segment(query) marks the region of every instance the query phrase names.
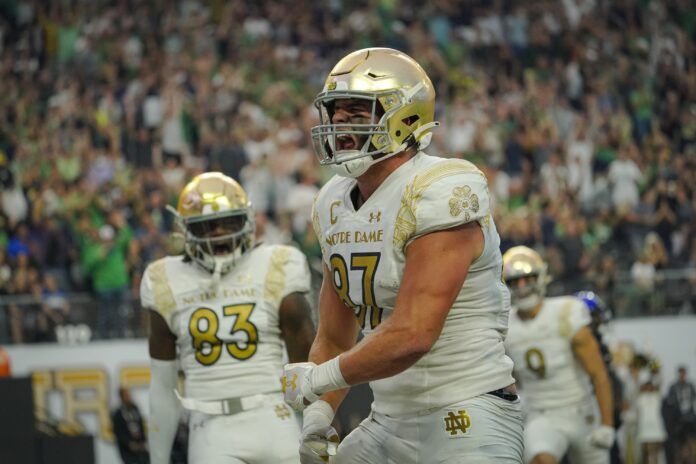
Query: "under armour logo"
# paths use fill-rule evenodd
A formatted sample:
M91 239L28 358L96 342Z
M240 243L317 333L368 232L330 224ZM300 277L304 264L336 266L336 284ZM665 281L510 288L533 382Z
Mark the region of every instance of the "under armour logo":
M290 381L287 380L287 376L283 376L282 381L282 392L285 393L288 386L291 387L292 391L296 391L297 387L296 383L298 375L295 373Z
M341 202L339 201L334 201L330 206L330 221L331 225L334 225L337 221L337 217L334 213L334 209L339 206L340 206Z
M466 434L467 430L471 425L471 421L470 417L465 410L459 410L456 416L454 412L450 411L447 417L444 418L445 424L445 430L451 434L449 435L456 436L460 431L462 434Z
M381 218L381 211L377 211L376 213L372 212L369 213L369 222L372 223L374 219L375 222L380 222Z
M275 406L274 410L277 416L282 420L288 419L291 415L289 409L284 405L279 404Z

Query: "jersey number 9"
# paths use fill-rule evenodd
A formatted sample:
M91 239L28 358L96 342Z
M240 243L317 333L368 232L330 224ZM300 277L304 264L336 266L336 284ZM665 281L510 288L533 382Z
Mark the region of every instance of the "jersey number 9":
M537 348L531 348L525 352L525 359L527 367L531 371L540 379L544 378L546 374L546 369L545 360L542 352Z

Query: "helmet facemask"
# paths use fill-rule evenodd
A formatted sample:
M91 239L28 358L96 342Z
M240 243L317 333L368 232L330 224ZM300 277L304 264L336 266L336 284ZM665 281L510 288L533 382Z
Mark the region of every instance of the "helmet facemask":
M546 264L537 252L525 246L519 246L509 249L503 256L503 263L502 276L511 293L512 304L519 310L523 312L532 311L542 303L546 293L546 288L550 280Z
M387 128L387 121L397 108L393 108L390 112L385 112L379 99L391 101L394 97L395 92L385 92L381 95L373 93L344 91L346 92L325 92L315 100L315 105L319 112L320 120L320 125L314 127L311 131L314 148L321 165L339 165L347 163L348 175L356 170L350 169L351 165L356 166L359 164L350 162L368 157L375 161L374 156L383 155L392 145ZM355 116L347 123L333 123L334 108L337 100L350 100L354 99L367 101L371 109L370 117ZM340 148L340 137L352 137L356 142L355 146L344 149ZM364 171L353 176L360 176Z
M168 207L176 216L178 225L185 238L185 254L212 274L212 279L206 283L207 287L214 286L219 282L221 275L229 271L237 260L254 247L255 226L252 208L245 191L235 180L218 172L209 172L198 175L185 186L180 195L176 209Z
M243 209L222 212L209 215L186 218L180 218L180 224L185 235L186 243L186 254L210 272L223 274L229 271L233 264L253 246L254 228L254 221L249 211Z
M330 73L323 90L317 97L314 103L319 112L320 123L311 130L314 150L321 164L333 167L339 175L356 178L361 175L374 164L400 153L413 146L424 148L430 143L432 128L439 124L433 120L435 94L432 84L423 69L411 58L396 50L381 48L371 48L353 52L342 59ZM360 101L367 102L369 117L352 117L347 120L334 121L334 107L339 100ZM343 137L351 137L355 143L344 144L339 141Z
M524 312L532 310L541 303L545 294L545 285L539 274L531 274L505 280L510 290L512 303L519 310ZM520 283L524 278L524 281L521 285Z

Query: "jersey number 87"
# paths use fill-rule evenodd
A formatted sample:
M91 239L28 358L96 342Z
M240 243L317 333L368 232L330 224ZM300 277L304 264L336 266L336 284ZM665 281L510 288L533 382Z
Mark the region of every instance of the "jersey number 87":
M331 270L333 277L332 281L336 292L344 305L354 310L360 326L364 329L368 319L371 329L375 329L381 321L382 309L377 306L374 285L375 274L381 257L381 253L351 253L350 258L350 271L362 271L362 277L361 281L363 305L358 305L353 302L349 295L348 267L345 259L340 254L335 254L330 257ZM366 317L369 310L370 318Z

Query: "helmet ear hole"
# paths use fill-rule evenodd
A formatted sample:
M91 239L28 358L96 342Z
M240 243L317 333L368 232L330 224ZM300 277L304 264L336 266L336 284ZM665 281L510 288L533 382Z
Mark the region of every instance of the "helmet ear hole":
M417 115L413 115L402 119L402 122L406 125L410 127L411 126L419 120L421 118ZM398 132L397 135L399 135Z

